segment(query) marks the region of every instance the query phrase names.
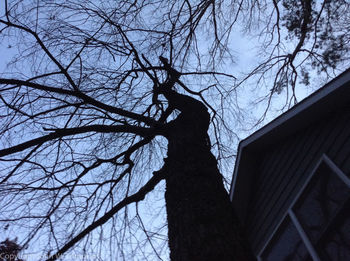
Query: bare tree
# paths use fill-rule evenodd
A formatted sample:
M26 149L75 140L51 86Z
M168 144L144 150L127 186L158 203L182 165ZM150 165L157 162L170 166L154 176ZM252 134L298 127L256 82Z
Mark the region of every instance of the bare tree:
M250 9L251 15L246 15L249 21L245 23L246 31L250 32L252 24L259 28L255 31L261 44L257 44L260 56L256 65L250 70L245 71L243 76L237 85L250 83L260 88L267 85L267 90L258 101L264 100L266 102L265 111L261 119L262 121L271 105L272 97L283 93L285 101L281 109L295 105L298 101L296 94L296 88L303 88L318 79L324 77L324 82L316 81L319 87L349 67L349 52L350 36L349 32L350 18L349 11L350 5L348 1L332 1L300 0L296 1L286 0L273 0L271 1L254 1Z
M21 231L23 248L39 249L47 254L47 260L55 260L72 249L85 256L91 252L104 258L129 260L136 255L141 259L163 259L167 254L168 243L172 260L254 260L231 207L218 166L233 158L233 143L237 142L236 125L241 119L239 88L253 79L260 86L268 74L272 75L265 99L268 109L272 96L284 91L295 100L296 80L300 74L305 84L309 76L304 67L308 63L327 74L339 63L347 63L348 38L348 4L344 1L300 1L300 6L295 6L289 1L149 1L66 1L18 1L5 1L5 12L1 17L1 36L19 51L10 65L12 69L0 77L1 121L1 141L0 220L12 231ZM223 65L233 59L229 47L232 31L243 27L248 33L259 32L264 53L257 67L238 78L228 73ZM164 219L149 228L143 212L148 209L162 217L164 200L167 214L168 238ZM292 52L283 39L283 34L298 41ZM155 199L164 191L166 196L159 203ZM320 36L331 30L334 36Z

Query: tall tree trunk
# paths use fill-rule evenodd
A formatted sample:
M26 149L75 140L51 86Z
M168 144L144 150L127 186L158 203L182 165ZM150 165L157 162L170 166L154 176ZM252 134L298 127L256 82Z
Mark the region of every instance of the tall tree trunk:
M231 260L242 260L247 261L255 259L242 235L231 205L228 194L223 186L222 177L217 167L217 161L210 151L210 146L207 134L209 123L209 114L205 106L200 102L188 96L178 94L172 91L165 94L171 106L181 111L177 119L170 123L167 131L168 147L168 157L165 161L166 179L166 190L165 197L167 210L170 257L172 261L195 261L216 260L220 261Z

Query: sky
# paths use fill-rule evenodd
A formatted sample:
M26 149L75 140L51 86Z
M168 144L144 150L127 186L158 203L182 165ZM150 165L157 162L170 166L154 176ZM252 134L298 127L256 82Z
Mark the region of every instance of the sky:
M242 34L238 33L232 39L236 39L230 44L232 49L234 49L237 60L236 66L225 68L233 74L242 70L254 63L255 58L255 54L253 50L254 43L253 40L247 39ZM0 41L0 73L1 73L7 70L6 65L16 53L16 49L12 47L13 48L8 48L10 44L5 41ZM297 94L299 101L311 93L313 89L309 88L301 89L303 88L297 88ZM261 126L279 115L280 112L274 111L272 111L264 122ZM255 129L249 129L240 133L240 137L243 138L249 135ZM283 103L284 101L277 96L274 100L274 104L278 107L278 105ZM252 116L258 117L263 111L262 107L258 110L254 110ZM0 6L0 12L3 12L3 6ZM37 257L32 257L34 261ZM1 5L3 5L3 1L1 1ZM233 165L232 167L232 173L233 171Z
M14 48L9 48L9 43L5 40L1 39L0 44L0 73L3 73L7 68L7 64L15 54L16 52Z

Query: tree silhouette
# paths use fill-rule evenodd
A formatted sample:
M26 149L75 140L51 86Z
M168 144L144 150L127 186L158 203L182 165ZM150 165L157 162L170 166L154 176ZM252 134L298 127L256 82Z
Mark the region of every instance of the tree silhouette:
M0 221L9 224L8 233L20 231L21 245L38 249L47 255L47 260L55 260L72 251L87 257L92 253L105 258L127 260L165 258L169 244L171 260L254 260L253 256L233 212L220 172L227 170L226 166L234 157L233 146L238 140L236 129L245 111L240 107L241 95L248 95L244 87L253 81L259 88L266 80L268 88L263 99L267 111L274 96L285 92L287 106L296 101L295 90L298 78L307 85L311 76L306 68L314 68L331 77L331 72L348 62L349 30L348 3L344 1L300 1L300 6L288 1L145 1L139 0L129 1L5 1L5 12L0 19L0 34L16 55L0 78L1 124ZM260 34L261 56L257 66L241 75L232 75L224 65L233 59L229 47L232 35L237 28ZM164 201L167 215L165 227ZM152 218L145 218L146 214L153 214Z

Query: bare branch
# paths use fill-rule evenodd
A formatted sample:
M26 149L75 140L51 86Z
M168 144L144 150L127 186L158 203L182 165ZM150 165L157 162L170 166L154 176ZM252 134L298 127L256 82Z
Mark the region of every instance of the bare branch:
M71 240L65 244L62 248L49 258L48 257L47 261L53 261L58 259L62 255L66 252L78 242L92 231L98 227L104 224L116 214L119 210L132 203L135 203L143 200L148 193L153 190L156 185L163 179L164 179L164 175L157 173L142 187L135 193L125 198L116 205L103 216L91 224L82 231Z
M155 135L156 133L154 129L150 129L139 127L122 125L118 126L96 125L91 125L89 126L79 127L75 128L57 129L45 129L48 131L54 131L49 134L38 138L36 138L31 140L5 149L0 150L0 157L6 156L14 153L22 151L33 146L40 145L46 142L50 141L67 136L75 135L89 132L106 133L131 133L139 135L143 137Z

